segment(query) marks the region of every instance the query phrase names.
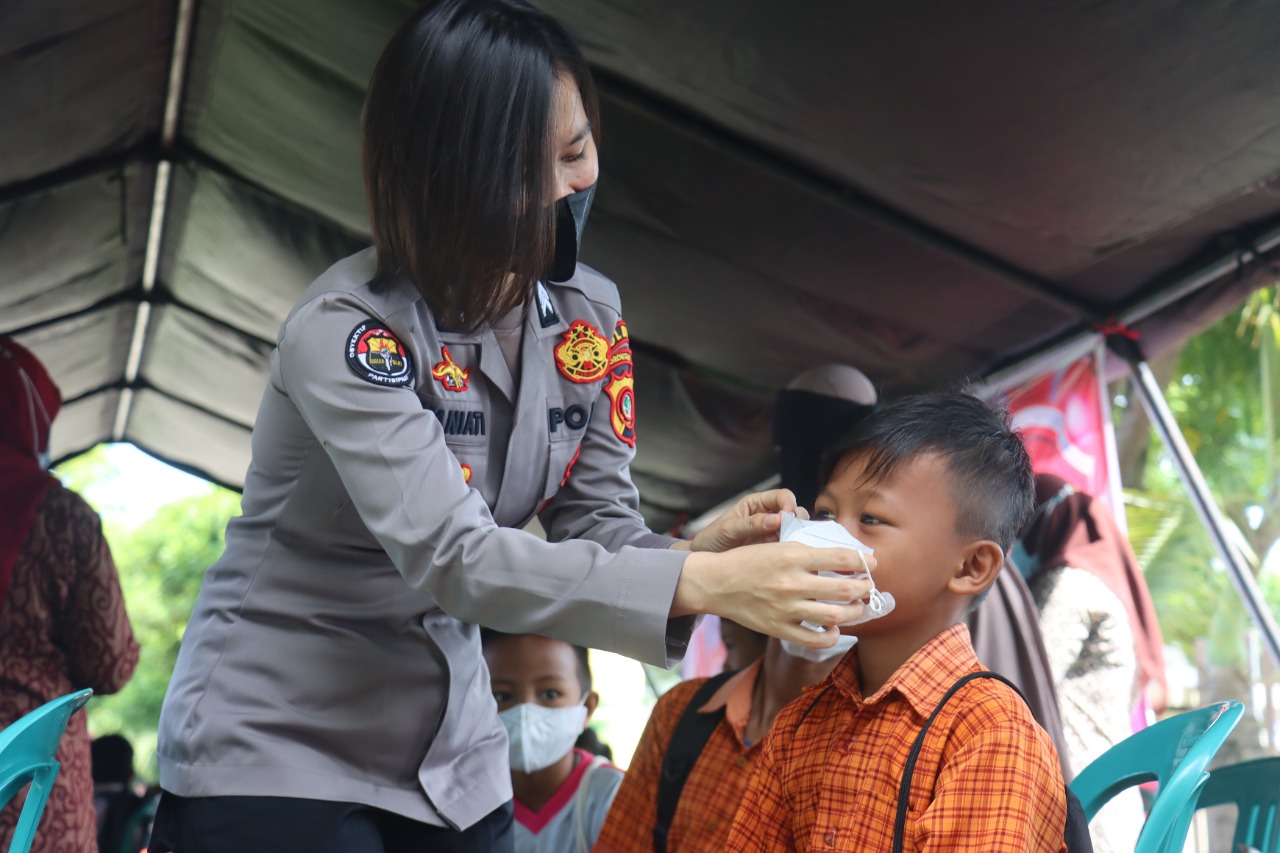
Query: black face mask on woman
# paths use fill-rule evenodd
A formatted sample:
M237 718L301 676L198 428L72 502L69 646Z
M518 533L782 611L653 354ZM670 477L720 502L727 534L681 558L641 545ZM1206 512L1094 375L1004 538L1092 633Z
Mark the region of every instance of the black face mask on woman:
M551 266L547 274L547 280L555 282L567 281L575 274L585 222L590 211L596 188L596 183L583 190L566 196L556 202L556 221L555 250Z

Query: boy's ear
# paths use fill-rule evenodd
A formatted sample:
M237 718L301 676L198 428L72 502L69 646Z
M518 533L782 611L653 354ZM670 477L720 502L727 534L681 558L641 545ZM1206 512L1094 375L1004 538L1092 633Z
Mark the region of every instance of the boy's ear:
M993 583L1004 563L1004 552L996 542L989 540L979 540L966 547L964 560L958 567L948 585L948 589L954 593L962 595L975 595L983 591Z
M587 721L589 722L598 706L600 697L594 690L589 692L585 699L584 704L587 710Z

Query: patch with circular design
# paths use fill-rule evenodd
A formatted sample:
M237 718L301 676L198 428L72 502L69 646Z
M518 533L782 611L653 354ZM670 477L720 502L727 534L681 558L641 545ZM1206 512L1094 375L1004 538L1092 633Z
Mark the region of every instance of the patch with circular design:
M624 321L620 319L616 325L608 358L609 381L605 384L604 391L611 401L610 420L612 428L618 438L631 447L635 446L635 427L636 421L634 392L633 361L629 343L629 334Z
M473 476L473 470L471 466L465 463L461 463L461 469L465 482L469 484Z
M394 333L379 324L377 320L369 318L356 326L349 335L346 350L347 362L357 376L372 384L389 387L397 387L411 384L414 379L414 366L410 352Z
M625 372L613 372L604 390L611 400L611 425L616 436L631 447L635 447L635 423L634 382L630 366L626 366Z
M580 384L592 383L602 378L606 373L609 348L609 342L602 334L589 324L577 319L563 335L563 341L555 347L554 354L556 363L561 373L570 381Z

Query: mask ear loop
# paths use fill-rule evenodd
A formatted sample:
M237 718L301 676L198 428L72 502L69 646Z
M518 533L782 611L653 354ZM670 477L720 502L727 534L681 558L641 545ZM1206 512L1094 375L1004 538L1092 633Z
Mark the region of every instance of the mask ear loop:
M883 596L875 586L875 582L866 559L865 554L861 551L857 551L858 555L862 563L864 571L872 586L868 596L867 605L870 610L877 615L883 612L885 605Z

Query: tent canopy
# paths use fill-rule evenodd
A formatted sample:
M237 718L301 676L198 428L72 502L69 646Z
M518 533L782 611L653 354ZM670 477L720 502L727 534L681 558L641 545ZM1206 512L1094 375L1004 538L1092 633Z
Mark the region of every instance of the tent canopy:
M1266 0L941 3L905 0L799 6L746 0L541 0L578 38L596 72L602 100L601 184L586 235L584 260L618 281L635 347L640 448L633 470L650 521L659 526L703 509L772 471L768 428L773 391L806 366L835 361L858 365L889 395L975 380L1112 318L1135 322L1150 353L1213 321L1261 283L1280 218L1280 17ZM272 340L285 313L315 274L368 242L359 165L358 118L364 87L381 48L412 5L390 0L44 0L14 0L0 32L0 333L14 333L47 363L69 402L54 431L56 458L121 439L224 484L240 485Z

